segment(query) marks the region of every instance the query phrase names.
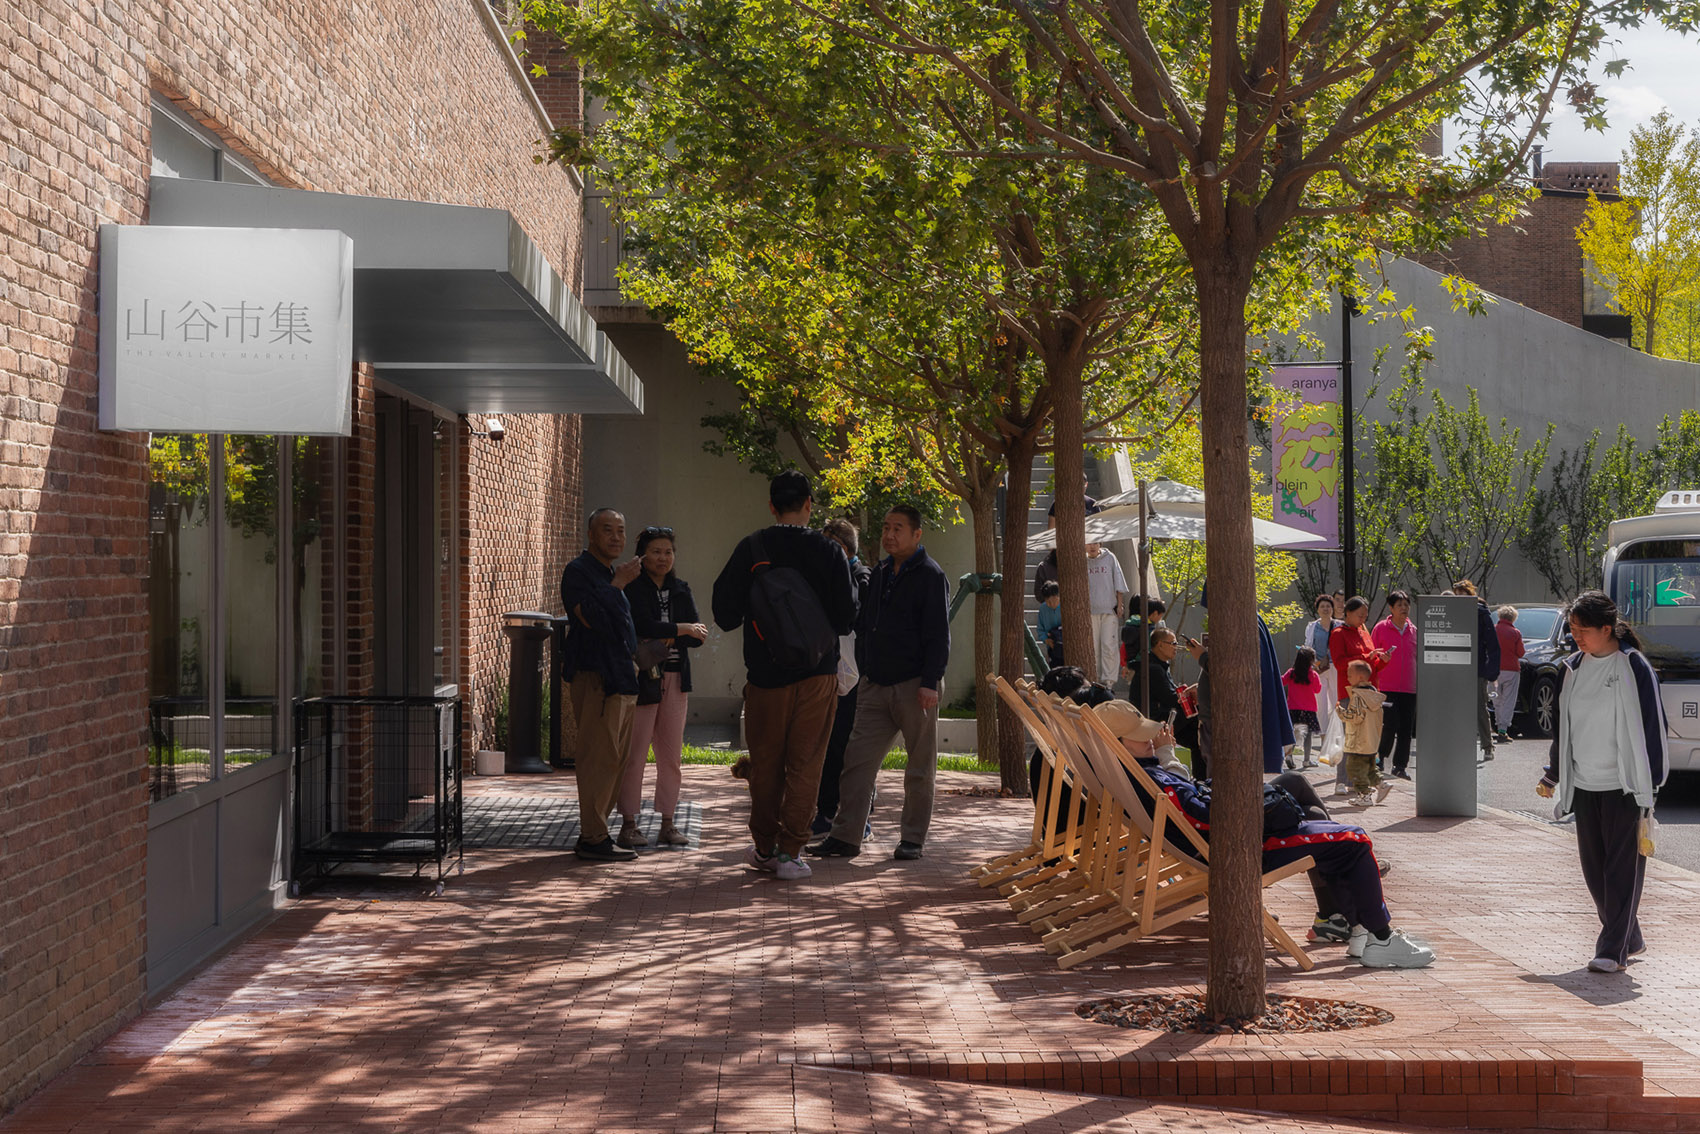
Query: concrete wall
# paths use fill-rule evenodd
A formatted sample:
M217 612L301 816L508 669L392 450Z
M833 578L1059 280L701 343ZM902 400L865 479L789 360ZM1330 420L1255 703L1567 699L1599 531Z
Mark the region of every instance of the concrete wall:
M1527 438L1540 437L1550 421L1555 427L1548 465L1561 449L1578 447L1596 427L1609 439L1621 422L1643 443L1651 440L1662 417L1700 407L1700 365L1652 357L1507 300L1477 316L1454 310L1439 273L1408 260L1389 260L1387 275L1398 296L1397 306L1413 305L1417 323L1434 329L1433 360L1424 367L1427 385L1455 406L1465 404L1470 387L1477 389L1483 413L1497 425L1501 416ZM1365 408L1372 419L1388 420L1386 392L1397 384L1404 355L1402 324L1393 318L1374 323L1359 317L1353 325L1354 384L1360 407L1373 380L1368 365L1379 347L1390 347L1383 368L1383 392ZM1545 582L1516 549L1509 549L1493 577L1489 603L1554 601ZM1322 341L1323 358L1339 358L1340 320L1337 309L1313 320L1309 330ZM1301 624L1277 638L1284 659L1297 639Z
M1392 260L1387 273L1401 304L1414 304L1417 321L1435 329L1434 359L1425 369L1428 385L1456 404L1465 400L1467 386L1479 390L1483 412L1496 421L1501 415L1528 434L1556 424L1555 446L1575 446L1596 426L1609 434L1621 422L1640 438L1649 440L1662 416L1700 407L1700 365L1652 357L1509 301L1501 301L1479 317L1453 310L1438 273L1407 260ZM1393 319L1372 325L1362 318L1354 323L1354 356L1362 364L1382 344L1392 344L1389 362L1395 366L1401 331ZM1337 312L1316 319L1311 329L1324 341L1329 358L1338 357L1339 321ZM1370 406L1371 416L1385 417L1385 403ZM1367 388L1360 376L1357 390Z
M705 621L713 623L709 608L713 582L739 539L770 522L766 481L732 458L715 458L702 445L714 435L700 424L704 416L734 407L737 396L731 385L704 377L693 368L682 345L661 326L645 323L603 324L605 331L645 384L646 412L642 417L588 419L583 438L584 510L610 505L625 513L630 550L640 529L651 524L668 525L676 530L679 575L690 583ZM734 723L741 705L744 677L741 632L726 633L714 628L707 643L692 655L693 688L690 717L693 722ZM953 581L973 568L972 533L966 522L928 532L924 545ZM946 680L945 702L953 701L972 685L972 627L970 607L965 606L953 626L953 650ZM864 547L864 559L872 562L879 549Z

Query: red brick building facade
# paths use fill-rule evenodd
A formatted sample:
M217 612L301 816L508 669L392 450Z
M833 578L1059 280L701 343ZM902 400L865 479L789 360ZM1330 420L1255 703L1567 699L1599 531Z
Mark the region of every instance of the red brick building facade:
M1428 268L1466 278L1489 292L1575 326L1614 338L1628 339L1627 318L1612 313L1587 276L1576 231L1584 219L1590 191L1606 199L1616 199L1618 171L1616 162L1546 163L1535 175L1541 193L1528 202L1525 215L1514 223L1455 244L1443 252L1416 257Z
M172 892L152 856L163 804L150 801L150 665L160 667L150 602L150 537L161 521L150 505L150 438L97 428L99 226L145 224L160 158L152 131L163 115L204 131L215 170L224 162L281 187L507 210L559 276L576 285L582 253L582 183L574 173L533 162L550 118L577 118L577 81L556 80L545 112L483 0L270 3L265 0L118 0L116 4L42 0L0 9L0 325L0 1063L1 1114L138 1012L160 976L149 972L149 922ZM437 600L449 661L441 663L464 697L469 752L484 730L505 671L502 610L555 608L558 573L581 539L580 419L565 415L507 415L501 442L472 435L482 422L435 411L440 515L452 539ZM352 437L298 448L295 477L313 476L322 494L295 514L336 520L314 569L324 577L311 619L331 646L312 665L324 690L365 694L379 682L374 640L381 610L378 417L405 400L366 367L355 376ZM235 914L219 927L227 936L243 928ZM192 668L180 653L166 667Z

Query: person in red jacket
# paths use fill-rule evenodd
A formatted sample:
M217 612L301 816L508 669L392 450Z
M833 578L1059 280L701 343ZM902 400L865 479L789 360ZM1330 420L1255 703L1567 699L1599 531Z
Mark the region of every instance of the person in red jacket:
M1495 629L1500 645L1500 671L1495 683L1494 698L1494 714L1497 731L1496 740L1503 742L1510 741L1509 730L1514 718L1520 683L1520 664L1526 649L1522 635L1514 626L1519 611L1512 605L1501 605L1497 611L1498 620Z
M1369 602L1361 596L1353 596L1345 601L1343 623L1333 629L1329 639L1329 652L1336 675L1338 700L1346 700L1348 683L1346 670L1350 661L1362 659L1370 665L1372 672L1378 672L1386 666L1390 656L1388 651L1376 649L1365 626L1369 612Z

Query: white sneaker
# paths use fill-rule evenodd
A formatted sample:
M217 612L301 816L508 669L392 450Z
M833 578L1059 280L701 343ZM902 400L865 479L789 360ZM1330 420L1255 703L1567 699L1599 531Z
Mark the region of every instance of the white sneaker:
M751 844L747 849L744 861L749 866L759 871L775 873L779 859L775 856L762 854L755 845Z
M1349 784L1336 782L1333 795L1336 797L1347 794L1351 791Z
M1384 780L1375 787L1375 800L1377 803L1384 802L1395 787L1396 781L1390 778Z
M781 880L799 880L806 879L812 876L812 870L806 861L783 854L778 854L775 860L774 874Z
M1347 955L1352 958L1361 958L1370 936L1366 928L1360 925L1353 925L1351 929L1351 933L1348 942Z
M1349 797L1348 802L1353 805L1360 806L1371 806L1376 802L1374 797L1369 792L1357 793L1355 792Z
M1612 958L1601 956L1593 958L1587 965L1588 971L1602 973L1610 973L1618 971L1620 967L1616 961Z
M1360 955L1361 963L1368 967L1413 969L1425 967L1435 961L1435 954L1430 947L1411 941L1402 931L1394 930L1385 942L1370 937L1366 942Z

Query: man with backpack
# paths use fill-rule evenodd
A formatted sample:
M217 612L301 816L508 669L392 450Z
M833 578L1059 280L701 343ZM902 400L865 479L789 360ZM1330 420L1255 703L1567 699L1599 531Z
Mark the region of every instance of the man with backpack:
M746 864L789 881L808 877L811 869L799 858L815 809L821 768L833 724L837 698L838 638L851 632L858 607L847 558L837 544L807 526L812 512L812 491L805 475L787 470L770 481L770 509L776 522L740 541L714 584L712 606L715 622L725 631L742 628L747 679L744 710L746 740L749 748L750 830L754 841L746 856Z
M839 808L828 837L808 850L818 857L853 857L858 854L880 767L896 736L902 735L907 755L900 839L893 856L900 860L921 859L932 810L937 758L937 725L942 682L949 655L949 582L943 570L924 550L920 511L906 504L890 509L882 526L882 548L888 553L873 573L858 624L856 642L860 674L855 724L844 756Z

